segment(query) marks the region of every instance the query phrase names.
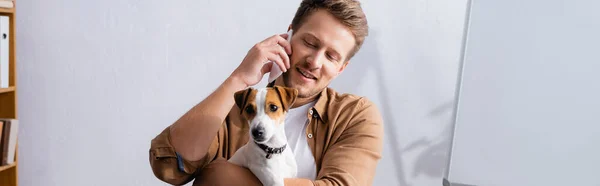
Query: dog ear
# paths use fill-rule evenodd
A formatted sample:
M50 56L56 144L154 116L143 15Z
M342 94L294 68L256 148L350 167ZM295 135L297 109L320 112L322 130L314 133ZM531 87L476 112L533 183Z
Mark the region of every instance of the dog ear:
M275 89L279 96L282 103L283 108L286 112L292 106L295 101L298 94L298 93L297 89L279 86L273 86L274 90Z
M242 110L243 110L243 106L245 106L247 99L250 94L250 93L252 90L251 86L250 88L249 88L235 92L234 95L235 102L239 109Z

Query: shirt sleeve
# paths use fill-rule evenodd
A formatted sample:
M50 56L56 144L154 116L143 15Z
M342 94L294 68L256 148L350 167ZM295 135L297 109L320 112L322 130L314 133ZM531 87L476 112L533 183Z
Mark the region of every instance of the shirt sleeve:
M201 169L213 160L221 146L218 139L224 135L220 134L217 134L211 145L207 154L197 161L189 161L180 156L175 150L171 143L170 132L170 126L169 126L153 139L151 141L151 145L149 151L149 159L152 171L157 178L167 183L174 185L183 185L194 179L199 169ZM221 129L219 133L223 132Z
M381 158L383 143L383 120L379 111L375 105L365 98L362 98L350 112L352 115L347 126L341 134L326 151L322 159L322 164L316 179L313 183L316 186L335 186L339 185L348 186L363 186L372 185L375 174L377 163Z

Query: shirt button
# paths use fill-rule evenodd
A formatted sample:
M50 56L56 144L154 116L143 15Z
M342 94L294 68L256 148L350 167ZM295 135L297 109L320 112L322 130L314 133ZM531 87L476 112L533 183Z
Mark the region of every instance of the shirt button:
M309 113L309 115L313 115L313 110L310 110Z
M308 138L312 138L314 136L312 134L308 134Z

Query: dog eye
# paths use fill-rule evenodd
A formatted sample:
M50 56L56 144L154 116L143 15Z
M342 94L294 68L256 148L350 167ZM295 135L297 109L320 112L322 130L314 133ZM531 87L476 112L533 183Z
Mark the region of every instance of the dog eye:
M273 112L277 111L278 107L275 105L271 104L270 106L270 110Z
M249 114L253 114L254 112L254 110L252 106L247 106L245 109L246 113Z

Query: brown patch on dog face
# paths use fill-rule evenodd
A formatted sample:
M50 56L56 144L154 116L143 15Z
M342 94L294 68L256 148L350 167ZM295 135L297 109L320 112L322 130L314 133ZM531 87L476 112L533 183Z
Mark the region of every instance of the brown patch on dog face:
M277 121L276 123L277 125L281 124L284 118L285 112L284 108L279 95L278 94L275 89L268 89L267 92L265 100L265 109L264 107L265 112L272 120Z
M291 106L295 100L297 95L297 90L295 89L288 88L277 86L272 87L274 88L269 88L266 95L265 100L265 111L272 120L277 121L276 123L279 124L283 123L284 116Z
M283 105L284 110L287 111L292 106L296 99L298 94L298 90L297 89L279 86L274 86L272 89L276 91L276 94L277 92L279 96Z
M236 92L234 96L236 105L240 108L241 113L242 117L246 118L246 120L251 121L256 115L257 110L256 105L256 98L257 90L252 88L247 89Z

